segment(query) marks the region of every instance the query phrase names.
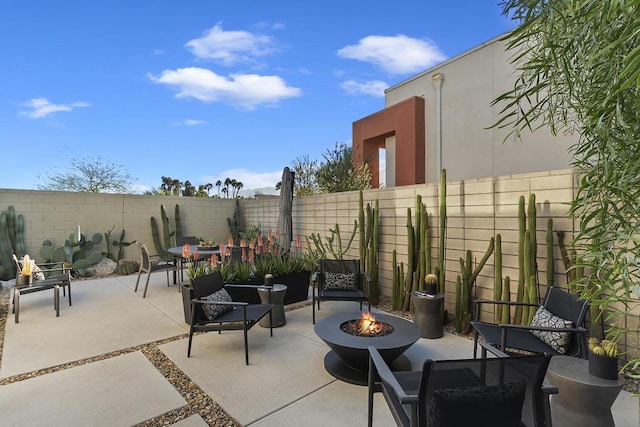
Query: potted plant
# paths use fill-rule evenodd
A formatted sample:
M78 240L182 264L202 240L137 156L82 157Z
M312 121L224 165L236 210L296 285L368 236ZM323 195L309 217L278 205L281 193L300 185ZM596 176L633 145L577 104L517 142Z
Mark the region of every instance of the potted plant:
M287 288L284 299L285 305L308 300L308 296L311 276L312 272L317 270L317 260L310 251L301 248L299 235L294 246L288 253L283 254L278 243L278 237L277 232L274 240L269 233L267 237L267 243L260 252L255 255L254 263L255 267L255 276L259 282L263 282L266 274L273 274L273 283L285 284Z
M616 342L606 339L601 341L593 337L589 339L589 351L588 362L589 372L594 375L604 379L615 380L618 378L618 348Z
M31 285L32 281L32 273L35 265L34 261L30 259L29 255L24 255L22 262L22 267L20 273L16 277L16 285L19 287L26 287Z
M287 286L287 291L284 298L284 305L307 300L309 291L311 273L315 270L317 261L306 252L301 249L298 238L295 247L290 252L283 254L278 242L278 234L273 234L269 232L265 238L259 234L256 239L247 243L243 238L240 243L241 254L240 259L233 260L230 254L230 246L221 245L221 256L219 267L225 283L265 284L265 276L270 273L273 277L273 283L283 284ZM253 294L242 295L243 300L251 301L256 298L255 303L259 303L258 296ZM233 292L243 292L237 290Z

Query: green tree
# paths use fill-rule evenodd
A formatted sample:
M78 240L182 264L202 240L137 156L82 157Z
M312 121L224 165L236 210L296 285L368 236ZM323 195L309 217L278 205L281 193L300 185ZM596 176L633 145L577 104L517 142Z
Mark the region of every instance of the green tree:
M353 163L352 148L342 143L336 143L334 149L328 149L324 156L324 161L320 164L317 175L317 182L321 193L331 193L356 190L366 189L370 188L371 174L368 165L364 163L356 169L353 168Z
M637 327L624 331L622 315L638 306L640 295L640 217L639 200L640 148L640 0L537 0L511 0L502 2L504 13L517 21L520 25L507 36L508 47L513 53L512 61L518 76L513 89L497 98L495 103L504 106L496 126L512 128L511 135L518 138L522 130L548 127L554 132L575 132L579 139L570 149L572 163L579 175L579 187L569 213L578 220L579 226L573 243L582 254L586 277L578 285L583 286L583 295L608 313L608 324L615 324L608 334L638 333Z
M95 157L75 158L71 160L69 170L65 172L49 174L40 178L45 180L44 184L39 184L38 188L42 190L57 191L92 192L127 193L131 193L132 176L125 170L123 165L118 164L105 160L101 156Z
M304 156L296 159L292 163L292 170L294 173L294 192L295 196L306 196L320 193L317 180L318 164L315 160L310 160L309 155Z

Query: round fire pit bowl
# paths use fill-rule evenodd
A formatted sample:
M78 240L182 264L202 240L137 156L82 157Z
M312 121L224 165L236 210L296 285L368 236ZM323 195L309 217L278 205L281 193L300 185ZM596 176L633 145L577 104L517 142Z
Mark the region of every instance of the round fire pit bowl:
M379 336L356 336L342 331L340 327L343 323L361 318L362 313L358 312L337 314L318 321L314 328L315 333L332 349L324 358L325 368L330 374L339 379L346 382L359 385L367 385L368 367L369 362L368 347L373 346L378 350L387 364L399 370L407 370L411 367L408 359L400 355L420 338L420 331L414 323L398 317L384 314L374 314L376 321L386 323L393 328L393 332L387 335Z

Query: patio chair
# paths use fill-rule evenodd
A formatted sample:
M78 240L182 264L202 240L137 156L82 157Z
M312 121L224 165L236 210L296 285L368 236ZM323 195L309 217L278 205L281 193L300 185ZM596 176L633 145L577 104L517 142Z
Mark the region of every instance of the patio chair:
M175 238L176 244L177 247L181 247L186 244L193 245L198 245L198 240L196 236L181 236ZM178 269L180 273L181 281L184 281L184 268L185 264L189 263L191 261L183 257L179 257L175 259L177 259L178 265Z
M220 333L227 330L242 330L244 335L245 364L249 365L248 346L248 331L264 317L269 314L269 322L270 336L273 336L272 321L272 312L273 304L250 304L243 301L233 300L226 289L233 287L252 288L257 293L257 288L264 288L264 286L254 285L244 285L224 284L220 271L215 271L205 276L191 279L194 293L196 297L191 302L191 309L192 315L189 335L187 356L190 358L193 334L199 332L216 331Z
M420 371L392 372L375 347L369 346L370 361L368 379L368 427L373 425L374 393L382 392L397 425L405 427L476 426L482 427L519 426L550 426L549 394L556 393L557 389L542 385L551 355L523 355L511 357L505 354L499 358L425 361Z
M15 323L19 323L20 302L20 296L36 292L48 290L53 290L54 294L54 308L56 312L56 317L59 317L59 289L69 287L69 305L71 305L70 276L70 268L66 267L61 270L66 273L46 278L39 267L34 273L39 272L29 285L23 286L16 283L12 288L13 292L12 311L14 314L14 319ZM22 270L22 264L15 254L11 254L16 266L16 275L20 274Z
M138 246L141 250L141 256L142 256L134 292L137 292L140 279L142 272L147 273L146 281L143 294L144 299L146 296L147 290L151 273L158 271L166 271L167 277L167 286L170 286L169 272L173 270L175 282L177 271L177 267L176 263L167 261L158 255L151 255L148 250L145 244L137 243Z
M511 352L511 349L533 353L548 353L554 355L564 355L587 358L586 330L583 326L585 317L589 304L588 300L581 300L577 297L558 287L550 286L541 305L513 302L479 300L475 302L476 321L471 322L474 328L474 359L477 355L477 345L479 336L490 346L505 352ZM483 304L527 305L538 309L531 325L496 324L478 321ZM482 357L486 356L487 347L482 345Z
M370 311L371 305L371 288L370 277L360 272L360 261L356 259L352 260L328 259L320 259L320 271L315 273L312 277L313 287L313 307L312 312L313 324L315 324L315 319L316 303L318 311L320 308L320 301L356 301L360 303L360 311L362 311L362 305L365 300L368 304L368 311Z

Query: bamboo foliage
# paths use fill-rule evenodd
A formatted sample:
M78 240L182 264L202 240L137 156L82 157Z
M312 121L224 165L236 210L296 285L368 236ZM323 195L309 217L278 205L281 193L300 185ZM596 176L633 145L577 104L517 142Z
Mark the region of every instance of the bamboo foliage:
M619 317L614 328L609 331L610 337L629 332L622 329L628 311L640 306L640 223L638 213L640 163L638 159L638 137L640 130L640 35L638 29L639 1L596 1L586 0L545 2L524 0L502 1L504 14L518 21L518 26L505 38L516 72L516 81L512 89L499 96L494 102L502 107L499 120L494 126L511 128L509 135L518 138L522 130L546 128L553 132L575 132L579 137L569 149L572 167L579 173L578 190L568 213L580 223L571 245L582 252L585 281L572 283L583 288L582 296Z

